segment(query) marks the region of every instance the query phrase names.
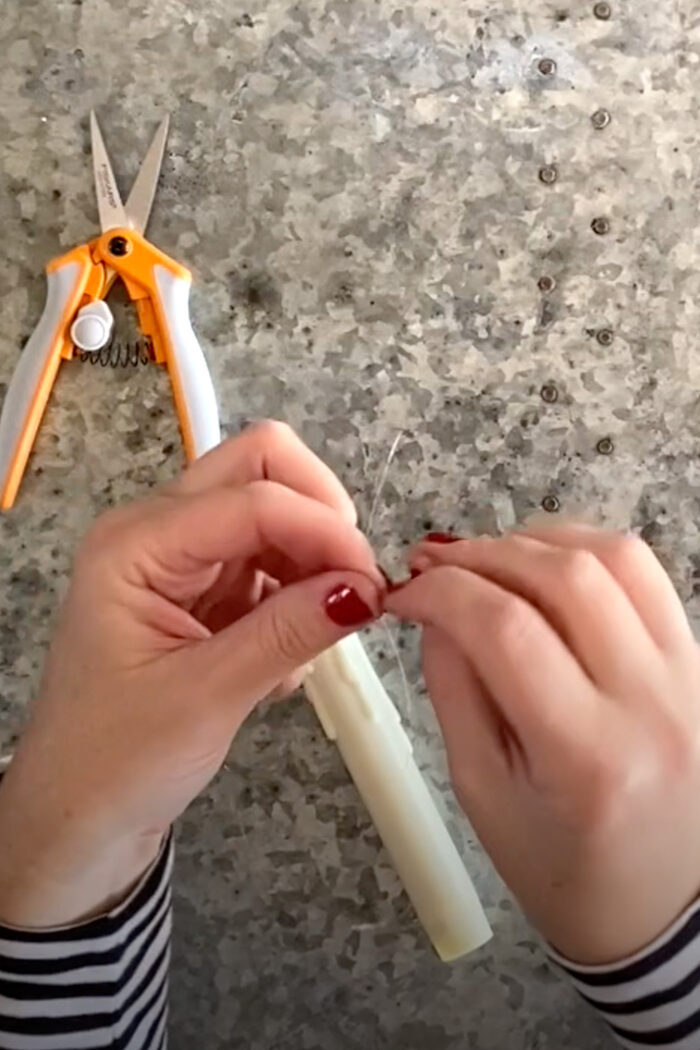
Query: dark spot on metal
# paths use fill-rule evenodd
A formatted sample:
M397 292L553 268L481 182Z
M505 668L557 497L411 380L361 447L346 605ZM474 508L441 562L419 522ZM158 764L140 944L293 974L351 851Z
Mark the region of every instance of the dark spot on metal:
M554 165L545 165L539 169L539 180L545 184L550 185L556 182L558 177L558 168Z
M555 403L558 399L558 390L555 384L551 383L544 384L540 391L540 395L543 400L548 403Z
M543 510L548 513L555 513L559 511L560 507L560 503L557 497L551 494L544 497L541 504Z
M339 304L346 304L353 301L353 290L350 284L346 282L341 282L338 286L333 296L334 301Z
M602 130L610 124L611 120L611 115L609 111L603 108L600 108L591 115L591 123L596 130Z
M596 18L600 20L610 20L612 13L612 9L610 4L604 0L601 0L595 4L593 8L593 13Z
M611 455L614 450L614 444L610 437L604 437L599 440L596 446L596 450L599 454L607 456Z
M606 217L601 216L593 219L591 223L591 230L598 235L606 235L610 230L610 220Z
M597 342L602 346L610 346L614 339L614 334L612 330L608 328L601 328L596 334Z
M544 330L551 326L556 321L556 313L552 305L552 300L544 297L541 301L539 313L537 320L537 326L539 330Z
M656 521L652 521L645 524L640 531L640 536L649 546L653 546L654 544L659 542L663 535L663 527ZM696 587L693 587L693 594L697 593ZM694 579L697 573L694 573Z
M545 293L552 292L556 286L556 281L552 276L544 275L538 279L538 286L539 290Z
M556 63L552 58L542 58L538 64L538 69L541 75L546 76L553 76L556 72L557 68Z

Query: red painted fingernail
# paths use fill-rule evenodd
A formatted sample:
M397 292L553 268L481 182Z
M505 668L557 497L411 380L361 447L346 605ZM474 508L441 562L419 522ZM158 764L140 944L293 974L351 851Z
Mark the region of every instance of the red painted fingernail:
M327 596L324 603L326 614L337 625L343 627L359 626L374 619L374 613L355 590L346 584L338 584Z
M426 535L425 539L429 542L440 544L446 544L460 541L460 537L454 535L449 533L439 532L431 532Z

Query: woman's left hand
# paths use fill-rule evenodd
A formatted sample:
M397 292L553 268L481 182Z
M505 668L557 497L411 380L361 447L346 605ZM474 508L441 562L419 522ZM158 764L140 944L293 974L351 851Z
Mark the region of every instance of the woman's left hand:
M378 614L384 585L368 543L356 527L354 505L334 475L284 425L267 423L252 428L197 462L178 480L148 500L110 512L98 521L78 554L71 587L60 618L31 722L0 789L0 922L29 926L54 925L88 917L123 896L154 858L167 828L219 769L236 731L258 700L297 681L299 669L332 644Z

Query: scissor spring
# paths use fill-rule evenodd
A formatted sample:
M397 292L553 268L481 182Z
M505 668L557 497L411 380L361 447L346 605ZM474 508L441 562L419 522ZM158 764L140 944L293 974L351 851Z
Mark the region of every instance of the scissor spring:
M86 352L80 352L80 361L88 362L94 366L118 368L136 367L149 364L153 359L153 347L150 340L138 340L132 343L113 343L94 353Z

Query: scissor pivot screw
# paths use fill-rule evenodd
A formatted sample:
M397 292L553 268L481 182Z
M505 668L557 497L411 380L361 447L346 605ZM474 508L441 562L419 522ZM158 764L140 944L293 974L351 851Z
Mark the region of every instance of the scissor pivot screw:
M557 513L560 508L560 503L558 498L554 495L546 495L543 499L541 505L543 510L548 513Z
M127 238L120 236L114 236L109 243L109 250L112 255L116 257L122 257L127 255L131 249L131 245Z

